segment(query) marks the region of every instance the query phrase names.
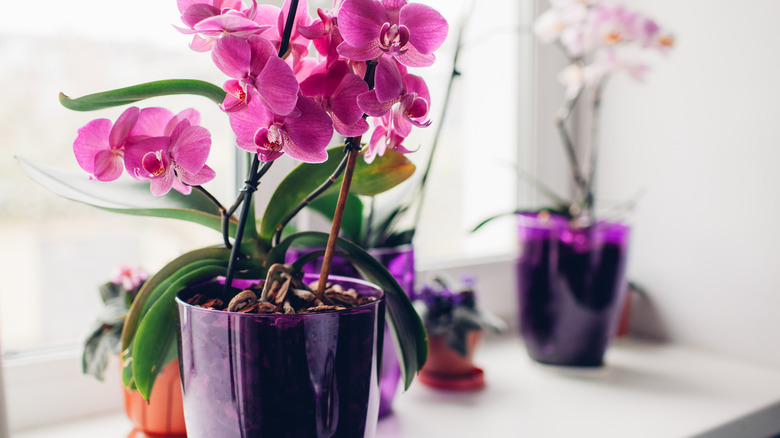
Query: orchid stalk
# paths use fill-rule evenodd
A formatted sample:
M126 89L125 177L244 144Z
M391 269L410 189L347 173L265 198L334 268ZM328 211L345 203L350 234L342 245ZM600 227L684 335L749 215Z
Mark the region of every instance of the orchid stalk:
M582 226L590 226L594 221L595 196L594 191L598 153L598 137L601 97L606 81L613 73L626 72L635 79L641 80L649 67L644 57L652 50L666 54L674 44L674 37L650 18L627 8L621 4L613 5L601 0L553 0L551 8L541 14L535 21L534 30L541 43L555 43L569 59L570 64L559 73L558 79L565 87L564 100L556 115L555 123L565 151L574 186L575 193L566 213ZM583 162L579 161L577 147L567 125L583 95L591 111L591 126L588 145Z

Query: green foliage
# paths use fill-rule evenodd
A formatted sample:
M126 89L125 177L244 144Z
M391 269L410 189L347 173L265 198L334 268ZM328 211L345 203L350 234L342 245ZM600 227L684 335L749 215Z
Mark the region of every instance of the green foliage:
M337 168L344 155L341 147L329 149L327 162L318 164L302 163L290 172L278 186L269 202L269 206L262 219L260 230L260 237L265 241L270 241L278 227L289 213L323 182L327 180ZM374 195L394 187L409 177L414 171L415 167L407 158L400 154L388 152L384 157L379 157L369 165L359 158L354 171L350 192L357 195ZM340 176L322 196L337 193L342 178ZM328 209L335 211L335 200L333 207Z
M160 96L188 94L206 97L218 104L223 103L226 93L223 89L211 83L198 80L176 79L150 82L108 91L87 95L73 99L62 93L59 96L60 103L66 108L76 111L90 111L129 104L148 98Z
M200 192L194 191L188 196L175 191L169 192L166 196L156 197L150 193L148 183L135 181L124 181L102 182L89 180L85 174L65 171L52 166L17 157L18 165L26 175L50 191L62 197L109 211L130 215L147 216L177 219L197 223L219 231L222 231L221 214L212 202ZM234 234L237 220L231 220L230 232Z

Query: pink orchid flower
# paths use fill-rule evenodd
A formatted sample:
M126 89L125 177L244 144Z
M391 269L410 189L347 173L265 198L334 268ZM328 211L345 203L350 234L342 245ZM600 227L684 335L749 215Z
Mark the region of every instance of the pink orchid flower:
M285 153L295 159L306 162L323 162L328 158L325 149L333 136L333 127L332 120L316 101L308 97L299 96L295 110L286 116L275 114L256 101L252 101L244 111L229 114L230 124L237 137L237 144L240 148L257 154L262 161L273 161Z
M151 193L156 196L161 196L169 192L172 187L183 194L190 194L192 185L201 185L215 178L215 172L205 164L208 157L211 144L210 133L205 128L198 126L193 126L187 118L179 122L173 129L170 136L149 137L128 145L125 156L125 165L129 173L139 180L151 180Z
M121 285L125 291L133 291L140 287L143 282L149 277L149 274L141 268L136 266L121 265L112 272L110 283Z
M301 35L306 38L311 40L318 53L327 58L327 67L332 68L335 63L339 60L339 54L336 48L344 41L336 24L336 15L331 11L326 11L318 8L317 12L320 19L314 21L308 26L299 26L298 29Z
M448 24L441 14L427 5L412 3L407 4L406 0L345 0L338 14L338 26L344 41L338 48L339 54L353 60L362 61L374 59L385 54L393 57L402 64L412 67L424 67L432 65L435 59L433 52L443 44L448 31Z
M276 50L271 42L263 37L254 35L245 40L231 36L220 38L213 47L212 58L217 67L224 73L233 79L226 82L223 87L227 93L226 97L221 106L223 110L229 113L244 110L254 97L258 97L261 102L276 114L285 115L293 111L297 100L298 90L298 82L290 66L277 56Z
M358 106L367 114L374 117L380 117L391 111L393 115L395 131L400 135L404 137L408 136L413 126L424 127L430 125L431 121L427 119L429 108L430 96L427 86L421 77L410 74L403 75L395 61L388 58L380 58L376 69L375 80L375 88L358 96Z
M125 143L139 116L140 109L136 107L130 107L123 112L114 124L108 119L99 119L93 120L79 130L73 145L74 154L80 167L100 181L113 181L121 176L124 165Z
M178 0L178 6L182 21L188 28L173 27L185 34L195 34L189 48L202 53L211 50L215 41L226 34L245 39L252 35L260 33L273 26L269 25L261 25L253 21L257 10L256 0L252 0L252 6L247 9L242 9L243 5L241 0L214 0L207 2L195 0Z
M392 128L393 120L392 114L389 113L381 117L372 119L375 129L372 135L367 149L364 155L365 162L370 164L378 156L383 156L388 149L403 153L408 153L413 152L403 147L402 142L406 139Z
M325 111L332 116L335 130L340 134L347 137L361 135L369 129L368 124L363 118L363 110L358 106L357 99L359 95L368 91L368 84L355 74L350 73L348 65L345 61L339 61L328 69L327 62L320 64L307 79L300 83L302 95L311 97L320 104Z
M259 5L254 21L262 26L271 25L261 35L270 40L278 51L280 47L283 33L287 17L287 12L290 8L290 0L286 0L281 9L272 5ZM308 40L299 32L299 28L310 26L312 20L309 16L307 2L304 0L300 0L296 12L294 24L292 28L289 43L289 51L292 56L291 62L291 66L295 69L298 63L302 61L308 54ZM287 57L287 54L282 54L283 59Z

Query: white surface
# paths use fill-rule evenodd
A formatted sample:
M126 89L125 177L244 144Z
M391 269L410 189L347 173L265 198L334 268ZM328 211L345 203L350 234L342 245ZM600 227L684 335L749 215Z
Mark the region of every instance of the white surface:
M410 390L396 399L393 414L379 422L377 438L482 437L627 437L687 437L748 414L780 400L780 369L769 368L683 347L635 341L618 342L608 353L608 364L603 370L579 375L565 374L532 363L527 357L519 338L488 339L478 350L476 361L485 371L487 385L484 390L471 393L452 393L430 389L416 382ZM132 429L121 413L103 417L19 432L15 438L87 438L126 437Z
M645 321L645 329L659 332L675 342L688 344L780 367L780 350L777 346L780 273L778 266L780 173L776 171L780 156L780 113L776 104L780 98L780 58L774 55L780 51L780 3L775 0L738 1L678 0L630 0L629 5L647 13L676 33L678 44L667 59L656 59L643 84L619 76L609 83L603 99L602 147L597 191L602 200L629 201L639 190L645 190L635 215L628 275L648 289L660 317Z

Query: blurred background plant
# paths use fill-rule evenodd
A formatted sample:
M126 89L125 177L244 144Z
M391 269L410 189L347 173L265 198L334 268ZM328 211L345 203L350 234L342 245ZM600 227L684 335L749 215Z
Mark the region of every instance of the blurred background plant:
M491 330L495 332L499 332L505 329L505 323L495 316L478 308L475 287L475 280L469 276L463 275L457 288L453 288L440 277L436 277L431 284L426 284L417 294L414 303L422 319L430 338L443 337L448 347L464 357L468 355L468 333L474 331Z
M132 266L119 266L113 273L110 280L99 287L99 292L104 305L88 335L85 342L82 355L82 372L103 381L110 358L118 355L121 349L121 335L127 314L133 301L139 290L148 277L148 273L140 267Z

